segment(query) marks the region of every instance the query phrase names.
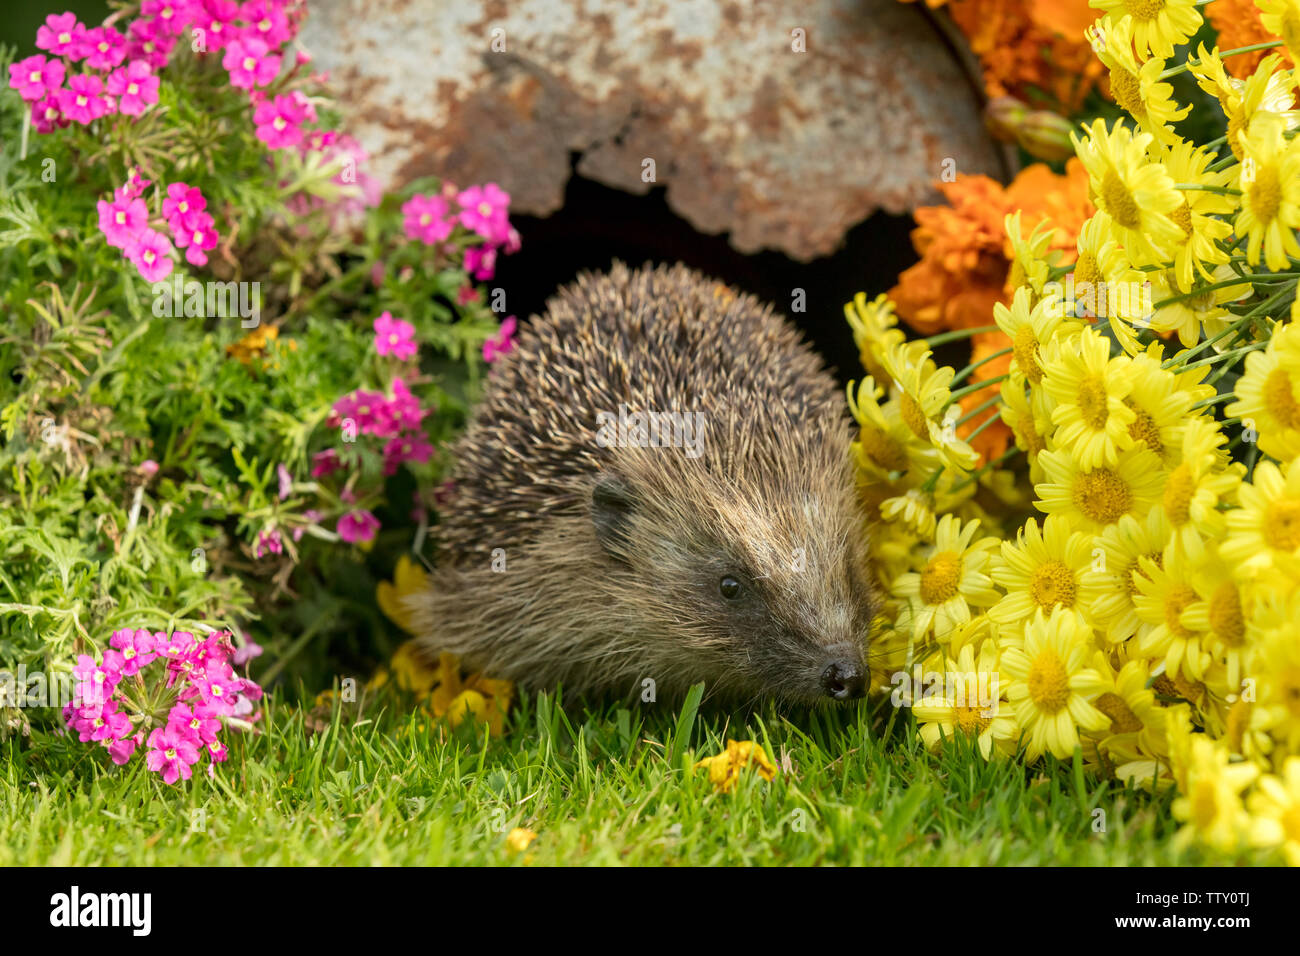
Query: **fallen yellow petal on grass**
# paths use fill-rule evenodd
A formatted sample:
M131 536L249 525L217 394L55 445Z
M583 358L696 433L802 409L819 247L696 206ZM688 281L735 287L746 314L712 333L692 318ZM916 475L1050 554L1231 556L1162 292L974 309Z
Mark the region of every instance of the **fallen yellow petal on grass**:
M528 848L531 843L537 839L538 834L530 829L524 828L514 828L507 835L505 844L510 853L515 854L522 852Z
M728 739L725 751L713 757L700 760L693 766L697 769L704 766L708 768L710 781L718 792L728 793L732 790L739 778L741 769L751 765L765 781L773 780L777 772L776 767L761 746L752 741L737 741Z
M383 581L379 583L376 589L377 602L385 615L406 632L414 634L415 630L404 602L407 596L418 593L426 589L428 585L428 577L423 567L411 560L409 556L404 554L399 558L395 568L393 582Z

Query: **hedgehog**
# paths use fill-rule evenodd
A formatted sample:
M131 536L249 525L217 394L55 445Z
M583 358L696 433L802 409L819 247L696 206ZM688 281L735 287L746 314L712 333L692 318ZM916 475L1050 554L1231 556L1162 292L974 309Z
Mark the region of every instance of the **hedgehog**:
M440 509L435 566L429 586L409 601L419 647L428 655L449 650L470 668L529 687L593 694L681 693L701 681L711 695L805 703L861 697L869 685L867 640L879 593L867 562L868 521L852 467L850 422L836 382L797 330L771 307L682 265L632 268L616 262L607 274L585 274L556 293L493 367L465 431L454 445L449 500Z

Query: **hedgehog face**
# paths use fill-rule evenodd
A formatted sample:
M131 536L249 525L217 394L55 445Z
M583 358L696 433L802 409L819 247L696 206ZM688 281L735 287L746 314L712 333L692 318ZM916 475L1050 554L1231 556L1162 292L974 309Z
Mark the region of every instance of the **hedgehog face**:
M697 489L681 485L648 491L620 477L605 477L593 490L591 513L597 539L623 580L619 587L635 589L647 647L662 647L660 668L680 669L682 675L667 674L676 685L705 680L713 690L745 697L767 696L802 702L851 699L862 696L868 685L866 638L874 609L866 574L860 516L850 494L832 503L803 493L784 501L761 504L718 487L702 498Z

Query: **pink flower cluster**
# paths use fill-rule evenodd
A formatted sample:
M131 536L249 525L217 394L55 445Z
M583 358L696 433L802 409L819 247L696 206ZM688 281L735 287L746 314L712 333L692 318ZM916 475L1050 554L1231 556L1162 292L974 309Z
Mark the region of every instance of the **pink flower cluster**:
M390 477L405 462L426 463L435 453L421 426L426 412L400 376L393 379L391 398L380 392L361 389L344 396L335 402L326 422L329 427L346 429L354 436L367 435L382 440L383 473ZM356 509L340 517L336 531L343 540L353 543L372 540L381 524L368 510ZM313 455L312 477L320 478L355 466L356 460L347 460L334 448Z
M488 363L494 362L509 352L513 346L513 338L517 328L517 321L515 316L508 316L501 324L496 334L484 341L482 349L484 361Z
M100 229L109 245L123 250L123 256L133 263L148 282L155 282L166 278L174 270L173 243L166 235L150 226L148 208L141 194L152 182L142 179L133 168L127 183L115 190L113 201L101 200L97 204ZM199 189L182 182L169 184L162 205L163 216L177 247L186 249L186 260L197 267L208 264L206 252L216 247L219 237L213 218L206 210L206 200Z
M70 12L49 15L37 32L36 46L50 55L36 54L9 65L9 83L30 105L33 128L40 134L74 123L87 124L115 112L137 117L159 100L159 80L154 71L166 63L167 53L175 42L175 36L165 36L162 43L145 27L137 27L138 20L126 36L109 24L89 29ZM72 73L74 65L83 64L87 72Z
M409 322L394 318L390 312L386 311L373 321L376 351L381 355L391 355L400 360L405 361L415 357L418 351L418 344L415 338L414 326Z
M494 276L497 252L514 253L520 246L520 234L509 224L508 213L510 196L494 182L481 186L473 186L458 192L452 184L446 184L441 195L416 194L402 206L404 232L409 239L435 245L448 239L457 225L477 235L484 242L465 248L464 269L480 280L489 280Z
M147 768L160 774L167 785L190 777L203 752L209 756L208 773L227 759L228 749L218 736L231 717L250 724L261 717L253 705L263 694L256 682L236 676L233 666L254 655L235 650L227 632L214 632L203 639L184 631L168 633L126 629L114 632L100 662L83 653L72 673L75 679L73 700L62 711L66 723L82 742L98 742L107 749L113 762L123 766L143 746ZM145 669L156 663L163 666L153 668L146 684Z

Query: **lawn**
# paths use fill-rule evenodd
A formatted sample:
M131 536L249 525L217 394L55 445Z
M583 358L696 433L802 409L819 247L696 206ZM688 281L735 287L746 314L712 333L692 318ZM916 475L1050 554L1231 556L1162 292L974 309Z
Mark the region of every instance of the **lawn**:
M475 734L471 721L455 731L419 713L399 694L308 713L273 692L266 700L263 733L237 741L218 775L167 786L139 760L119 769L100 748L39 731L22 746L10 739L0 762L0 864L81 865L297 865L424 864L860 865L977 864L1173 865L1204 862L1202 851L1172 848L1171 793L1155 797L1086 775L1081 765L986 763L968 746L955 743L940 755L929 755L915 738L910 717L883 701L849 708L782 714L770 709L737 714L686 703L560 707L552 696L523 696L500 738ZM693 762L721 751L727 738L760 741L781 770L770 783L746 769L733 793L718 793ZM506 835L517 826L539 834L523 854L508 849Z

